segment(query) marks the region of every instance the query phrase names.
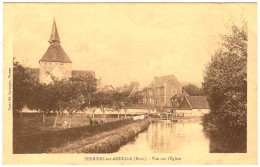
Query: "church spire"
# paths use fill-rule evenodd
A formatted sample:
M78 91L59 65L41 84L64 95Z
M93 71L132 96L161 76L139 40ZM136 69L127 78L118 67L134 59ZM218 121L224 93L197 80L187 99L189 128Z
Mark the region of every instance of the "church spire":
M49 42L50 44L55 43L60 43L60 39L58 33L57 27L56 24L55 19L54 17L53 23L52 32Z

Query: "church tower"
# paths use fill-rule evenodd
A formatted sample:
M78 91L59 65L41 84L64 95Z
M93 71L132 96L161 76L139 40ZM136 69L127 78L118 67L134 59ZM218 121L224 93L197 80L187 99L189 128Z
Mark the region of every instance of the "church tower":
M40 70L39 74L39 78L40 82L44 83L48 83L52 82L52 76L59 78L59 79L64 78L71 78L72 76L72 62L61 46L60 44L60 40L55 20L54 18L51 36L49 41L50 45L46 52L43 56L39 61Z

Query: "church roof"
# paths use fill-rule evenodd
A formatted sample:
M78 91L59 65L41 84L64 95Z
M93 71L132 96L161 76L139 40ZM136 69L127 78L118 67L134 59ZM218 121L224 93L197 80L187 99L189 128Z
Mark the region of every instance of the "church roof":
M61 46L60 43L60 39L58 33L56 23L54 19L53 24L51 36L49 41L50 45L46 52L43 56L40 61L51 62L57 62L68 63L72 63L72 62Z
M53 24L51 36L49 42L50 43L60 43L60 39L58 33L57 26L56 25L55 18L53 21Z
M72 63L72 62L61 46L59 43L52 43L49 47L46 52L43 56L40 61L51 62L59 62L68 63Z

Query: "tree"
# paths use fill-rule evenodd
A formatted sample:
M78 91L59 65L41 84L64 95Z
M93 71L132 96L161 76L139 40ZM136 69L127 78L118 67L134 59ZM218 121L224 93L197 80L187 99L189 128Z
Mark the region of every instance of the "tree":
M98 107L96 108L100 108L103 114L103 122L106 122L106 110L107 108L111 108L112 106L112 96L114 91L110 91L106 92L99 90L93 94L93 97L91 102L91 106Z
M123 87L119 87L113 92L112 99L113 103L112 103L114 110L116 110L118 113L118 120L119 118L120 110L123 109L124 109L125 115L125 120L126 118L127 112L128 108L129 108L134 105L135 95L138 90L140 84L137 82L132 82L128 85L129 84L125 84Z
M13 60L13 112L16 113L20 113L21 118L22 117L22 113L21 111L23 108L28 102L32 92L31 86L32 88L33 81L29 74L28 68L24 66L19 62L15 60L15 57Z
M241 134L246 134L246 127L247 123L246 119L247 111L247 40L248 42L247 33L247 24L245 23L240 27L233 25L231 28L231 34L226 34L221 36L223 41L222 47L214 53L209 64L206 68L204 77L203 88L208 100L211 111L211 113L204 117L204 123L212 125L221 131L225 131L232 128L232 133Z
M66 104L66 108L69 113L69 118L70 116L69 123L69 127L71 127L72 118L74 114L81 110L81 111L90 106L92 97L95 92L97 88L97 81L94 77L90 76L85 77L71 78L68 80L64 80L63 83L64 81L63 89L67 90L63 93L63 99L62 97L65 106Z
M40 114L42 114L42 123L45 123L45 113L48 111L46 110L50 111L48 107L51 102L52 104L52 99L49 97L47 96L51 95L48 93L51 92L47 89L49 88L47 85L43 84L36 80L34 80L34 82L32 86L31 87L31 92L29 99L26 104L27 108L31 110L35 110L39 111Z
M52 78L53 82L49 84L48 85L50 91L49 92L49 97L52 101L53 102L51 106L52 112L56 114L55 116L54 125L53 123L53 128L56 128L56 124L57 124L58 117L61 117L66 109L67 105L66 101L68 97L66 95L67 87L66 85L67 83L65 79L60 80L54 77Z
M113 104L113 109L118 112L118 121L120 118L120 111L123 106L124 98L125 98L124 93L119 92L115 92L112 97L112 102L113 100L112 106Z
M203 95L203 90L197 86L193 84L189 83L189 84L183 87L183 89L188 95L193 96L199 96Z

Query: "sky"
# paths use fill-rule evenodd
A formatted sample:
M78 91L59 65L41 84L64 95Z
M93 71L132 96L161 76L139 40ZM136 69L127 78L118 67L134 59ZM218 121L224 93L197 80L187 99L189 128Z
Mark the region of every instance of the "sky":
M27 66L37 68L39 66L38 62L44 54L49 46L48 40L50 38L53 20L55 18L61 42L63 48L73 62L72 67L73 70L92 70L96 72L96 77L101 79L103 84L110 84L114 86L118 86L123 85L132 81L138 81L142 87L146 86L153 80L154 76L175 75L180 82L188 82L199 84L203 81L203 72L210 60L212 55L219 46L221 41L219 35L229 32L228 26L232 23L238 24L245 20L255 19L257 14L251 11L256 9L256 5L252 4L210 3L168 3L166 4L160 3L54 3L4 3L4 12L8 10L10 15L10 20L3 20L12 22L13 56Z

